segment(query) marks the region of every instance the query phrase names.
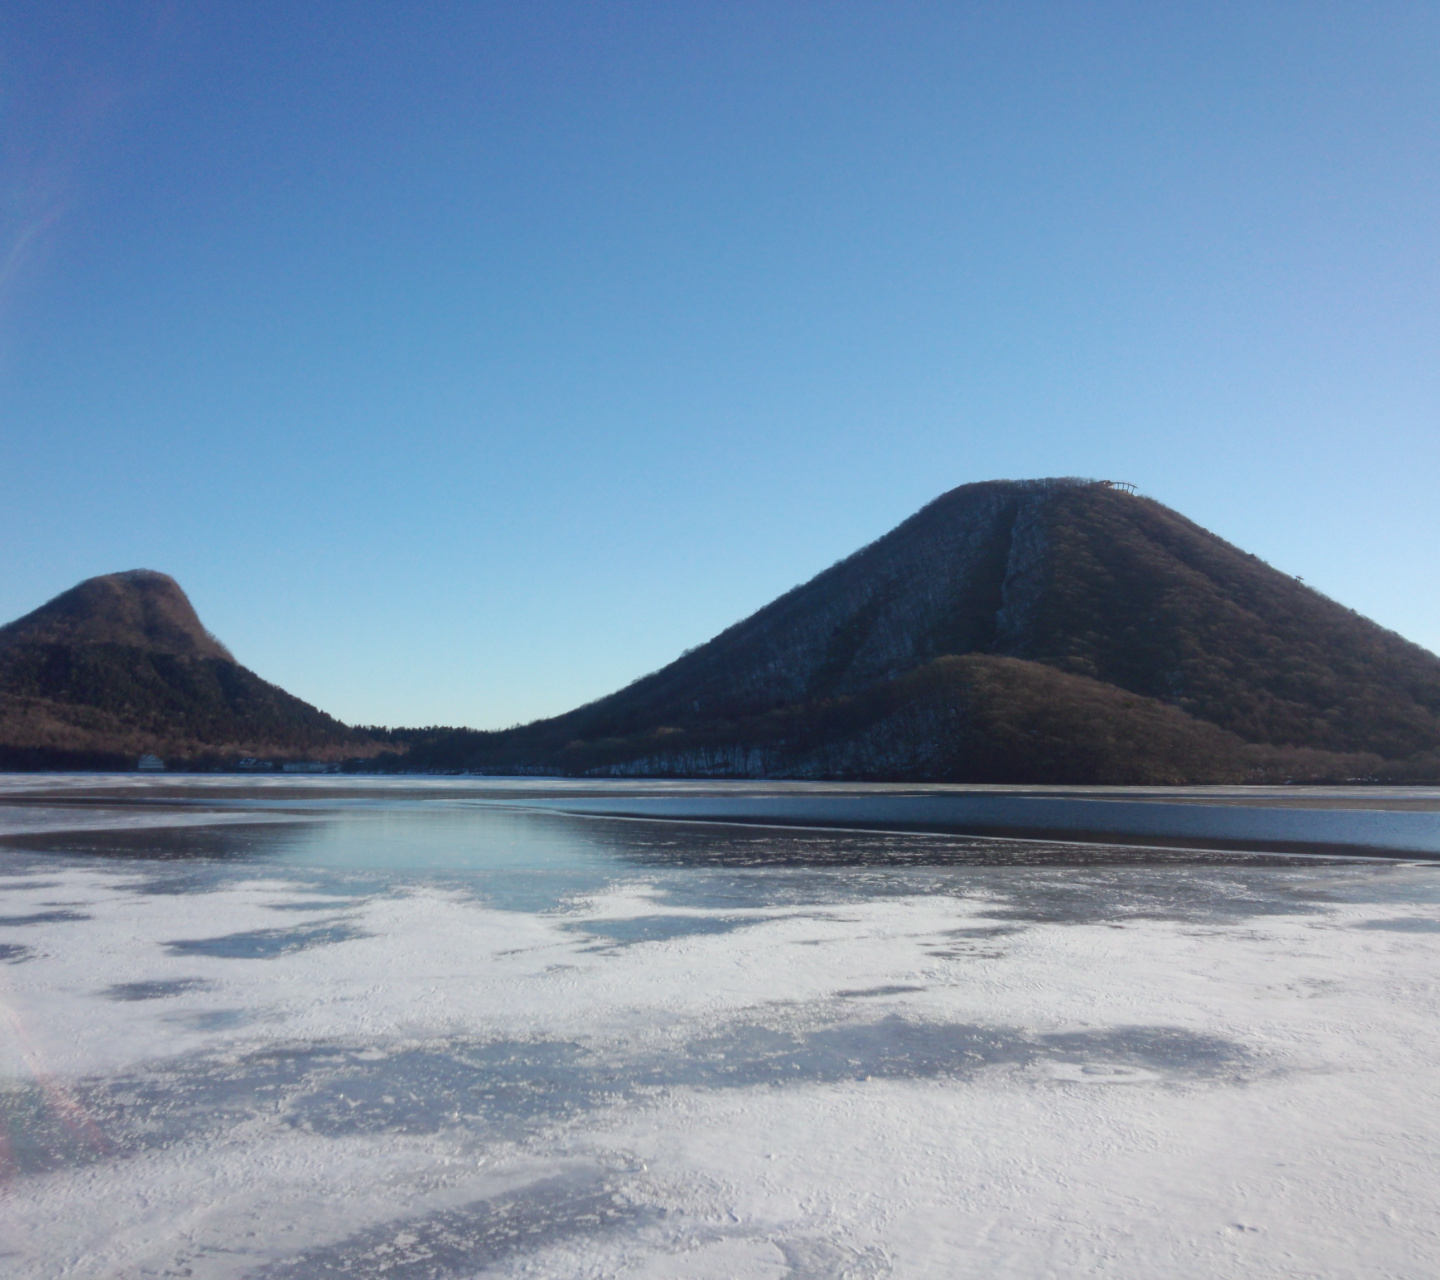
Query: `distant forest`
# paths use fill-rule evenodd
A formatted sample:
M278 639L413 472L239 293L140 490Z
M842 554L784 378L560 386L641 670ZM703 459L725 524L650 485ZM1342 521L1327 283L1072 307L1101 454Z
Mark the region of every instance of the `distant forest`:
M316 761L351 770L616 777L688 777L1016 783L1440 782L1440 659L1153 501L1104 482L1058 479L965 485L942 496L885 535L664 667L614 693L560 716L505 730L347 726L240 666L203 626L174 580L146 569L90 579L0 631L0 768L133 768L141 753L158 754L171 768L228 769Z
M1063 480L974 484L948 493L882 538L662 669L614 694L554 719L496 733L444 728L366 732L401 753L376 758L381 767L609 776L831 777L848 779L1019 782L1440 781L1440 658L1369 621L1151 500L1096 482Z

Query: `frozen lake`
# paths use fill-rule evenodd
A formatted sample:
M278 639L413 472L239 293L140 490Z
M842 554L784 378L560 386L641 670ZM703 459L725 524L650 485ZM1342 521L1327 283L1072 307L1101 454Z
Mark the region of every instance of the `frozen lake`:
M0 777L1 1269L17 1277L801 1277L1433 1277L1440 1237L1433 1201L1440 1170L1440 875L1440 795L1424 789L1142 792L556 783L445 779L94 777Z

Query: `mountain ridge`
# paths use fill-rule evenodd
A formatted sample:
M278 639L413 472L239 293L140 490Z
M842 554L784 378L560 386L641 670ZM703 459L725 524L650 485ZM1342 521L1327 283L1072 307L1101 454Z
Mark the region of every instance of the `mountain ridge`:
M109 643L153 651L234 661L233 655L201 623L189 599L172 576L152 570L137 569L88 578L19 619L0 627L0 654L26 643L72 644Z
M1151 783L1440 778L1440 657L1373 623L1150 498L1101 481L1061 478L967 484L946 492L886 533L660 669L570 712L506 730L351 728L244 669L202 624L177 582L145 569L89 579L0 630L0 767L101 767L148 751L211 767L233 767L239 756L365 760L384 769L593 776L781 777L928 781Z
M765 771L828 777L814 740L819 724L940 659L967 655L1032 664L979 680L973 663L963 708L954 686L946 695L954 715L997 724L993 690L1004 685L1016 699L1016 715L1044 690L1073 708L1094 703L1094 690L1052 679L1048 672L1090 680L1156 704L1143 714L1171 724L1158 707L1186 715L1188 746L1151 770L1177 781L1210 727L1227 734L1229 763L1205 774L1225 782L1252 775L1262 755L1273 766L1279 751L1326 755L1336 771L1363 771L1440 750L1440 658L1328 599L1155 501L1102 482L1063 478L966 484L943 494L889 532L662 668L569 713L500 733L439 737L412 746L413 759L473 768L629 772L642 760L658 772L700 744L750 750ZM972 732L949 763L914 772L930 748L917 740L910 757L842 776L973 779L994 772ZM791 737L778 730L776 716L789 718Z
M173 577L141 568L88 579L0 629L0 768L133 768L139 755L153 754L172 761L214 766L249 757L340 759L375 754L379 745L237 663L227 648L204 627L187 596Z

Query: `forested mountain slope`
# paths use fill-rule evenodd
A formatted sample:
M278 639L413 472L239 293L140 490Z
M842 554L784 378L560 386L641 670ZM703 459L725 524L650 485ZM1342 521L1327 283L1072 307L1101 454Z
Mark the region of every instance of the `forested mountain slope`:
M1345 772L1440 751L1440 658L1333 602L1158 503L1099 482L1062 479L972 484L950 491L876 541L661 670L574 712L500 734L437 734L414 748L413 759L490 769L810 776L995 778L1111 781L1243 778L1281 751L1301 751L1318 772ZM1028 759L1012 740L1017 732L1041 741L1060 733L1075 750ZM1018 727L1044 707L1070 728ZM1316 765L1315 752L1350 758Z
M333 758L374 754L375 747L360 734L238 665L225 647L204 629L184 592L172 578L152 571L137 570L89 579L0 630L0 767L133 767L140 753L153 753L165 758L230 764L241 756Z
M90 579L0 631L0 767L131 767L140 752L222 766L241 757L351 759L384 753L388 767L518 773L1124 783L1230 781L1284 778L1440 778L1440 658L1311 590L1158 503L1100 482L1065 479L973 484L950 491L881 538L657 672L574 712L507 731L351 729L243 668L202 625L178 584L164 575L142 570Z

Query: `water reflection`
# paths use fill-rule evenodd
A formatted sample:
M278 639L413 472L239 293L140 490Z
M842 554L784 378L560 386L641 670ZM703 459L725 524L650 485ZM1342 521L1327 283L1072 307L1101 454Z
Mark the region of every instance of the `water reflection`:
M1378 959L1413 968L1440 923L1440 868L1403 862L1147 849L984 836L781 827L584 815L464 802L448 788L258 788L186 807L186 785L169 779L143 814L157 823L10 835L0 850L0 957L33 1041L80 1045L102 1065L56 1073L31 1053L0 1092L10 1189L73 1187L86 1212L131 1193L170 1201L178 1228L168 1252L131 1257L124 1274L204 1274L214 1257L273 1280L410 1275L460 1278L496 1268L528 1269L536 1252L570 1240L581 1254L608 1238L653 1230L679 1258L709 1231L667 1211L640 1159L606 1144L632 1116L675 1139L660 1148L675 1197L700 1177L679 1162L698 1106L729 1106L727 1127L768 1106L801 1147L836 1140L807 1108L818 1095L841 1100L831 1119L889 1106L896 1126L923 1135L950 1102L1004 1094L991 1122L1031 1107L1035 1090L1203 1098L1206 1125L1250 1085L1320 1077L1311 1058L1285 1058L1296 1027L1264 1020L1313 996L1328 1045L1336 1015L1319 1006ZM884 1274L882 1254L830 1244L799 1222L757 1227L796 1277ZM301 1239L317 1205L344 1201L345 1215ZM294 1190L304 1169L320 1170L318 1198L301 1205ZM877 1174L878 1202L911 1171L905 1162ZM1206 1001L1175 1001L1175 973L1204 986ZM1045 1158L1038 1129L1007 1149ZM1269 983L1299 936L1304 962ZM1124 1105L1085 1112L1124 1130ZM1378 1055L1371 993L1363 1057ZM252 1183L223 1208L228 1178ZM1324 966L1348 944L1350 968ZM949 1167L965 1136L935 1157ZM724 1177L756 1186L741 1165ZM39 1248L30 1275L49 1274ZM927 1158L918 1139L902 1160Z
M207 893L229 881L285 874L296 895L270 909L301 912L342 908L407 885L438 887L508 911L547 912L642 877L656 906L671 908L619 922L588 922L582 929L616 946L743 927L747 920L716 913L810 907L915 895L985 896L989 918L1001 923L1086 922L1148 918L1205 922L1310 911L1328 902L1378 900L1440 901L1436 879L1388 861L1312 859L1279 854L1237 854L914 833L862 832L585 816L408 799L380 803L336 799L297 819L38 833L6 837L11 854L0 853L0 869L21 882L54 865L54 854L124 872L129 891L145 896ZM308 924L169 941L171 952L257 958L346 939L351 926ZM0 920L0 930L83 918L83 913L59 906ZM18 943L0 934L0 958L24 959Z
M208 825L199 822L172 826L128 827L30 832L0 837L0 847L49 854L167 862L218 861L303 860L306 845L320 834L324 823L268 821L264 822Z

